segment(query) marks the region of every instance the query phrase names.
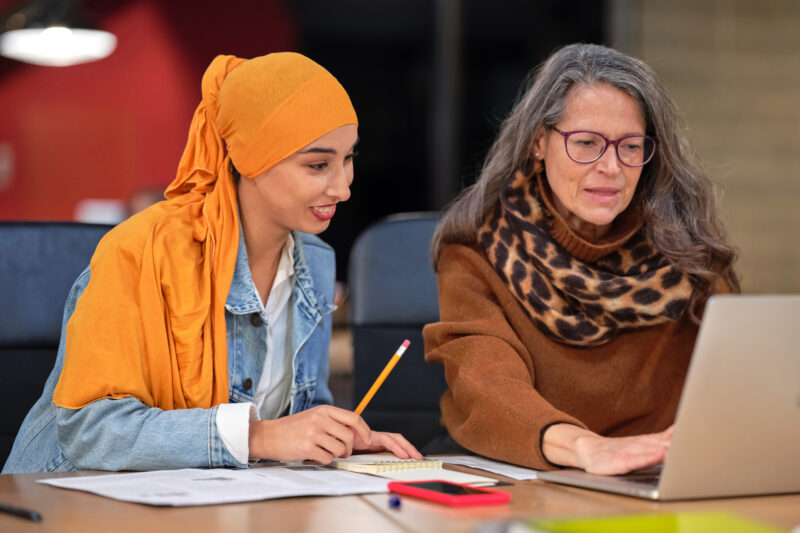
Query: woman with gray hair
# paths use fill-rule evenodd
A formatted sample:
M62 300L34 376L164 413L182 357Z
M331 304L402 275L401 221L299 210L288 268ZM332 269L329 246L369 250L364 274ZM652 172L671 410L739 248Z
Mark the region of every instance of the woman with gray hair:
M444 364L448 388L441 400L443 422L456 442L478 454L538 469L569 466L600 474L618 474L660 463L670 443L671 429L705 301L714 293L740 290L732 265L735 256L716 213L713 186L689 148L675 106L652 69L639 60L600 45L574 44L558 50L534 73L491 148L477 182L463 192L446 211L434 238L433 252L438 278L441 321L425 328L426 360Z

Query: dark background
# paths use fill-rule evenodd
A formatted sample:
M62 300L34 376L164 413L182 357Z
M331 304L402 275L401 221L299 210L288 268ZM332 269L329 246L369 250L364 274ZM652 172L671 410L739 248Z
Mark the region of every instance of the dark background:
M200 80L207 64L220 52L249 58L274 51L295 50L307 55L331 71L349 92L360 119L360 141L351 200L340 209L330 228L321 236L337 249L339 279L345 279L348 253L357 235L370 223L392 213L441 209L462 187L474 181L484 155L527 74L558 47L575 41L605 43L608 3L516 0L329 0L192 2L187 0L88 0L73 4L85 19L118 35L118 47L112 56L97 62L65 68L32 66L0 57L0 141L10 145L15 156L11 184L0 185L0 219L71 219L80 198L125 198L143 188L163 188L174 176L192 113L199 100ZM0 22L22 9L34 10L40 2L0 1Z

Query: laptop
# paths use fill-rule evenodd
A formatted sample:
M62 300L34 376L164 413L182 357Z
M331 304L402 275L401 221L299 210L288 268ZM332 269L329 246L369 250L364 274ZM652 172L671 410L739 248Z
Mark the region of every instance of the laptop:
M706 307L677 412L671 445L659 472L641 472L618 476L594 475L575 469L539 473L538 479L654 500L676 500L800 492L800 295L718 295L710 298Z

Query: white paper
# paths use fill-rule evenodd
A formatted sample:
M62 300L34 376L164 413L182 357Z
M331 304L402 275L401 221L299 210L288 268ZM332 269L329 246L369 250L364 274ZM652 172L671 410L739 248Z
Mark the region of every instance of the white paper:
M436 457L445 463L461 465L484 470L518 480L536 479L539 471L488 459L483 457L464 455L460 456L444 456Z
M255 501L287 497L315 495L345 495L388 492L386 479L313 465L283 465L279 466L260 466L244 470L218 469L186 469L38 480L38 482L58 487L84 491L123 501L163 506L186 506Z

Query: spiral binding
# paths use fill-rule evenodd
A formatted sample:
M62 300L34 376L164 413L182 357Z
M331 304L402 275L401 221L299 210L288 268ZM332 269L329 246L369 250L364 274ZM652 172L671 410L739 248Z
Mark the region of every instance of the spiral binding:
M441 469L443 463L441 460L428 459L424 460L401 460L385 461L363 462L349 462L346 460L334 460L331 465L340 469L363 473L380 473L398 471L421 469Z
M379 473L384 472L399 471L426 468L437 469L442 467L442 461L438 460L413 460L411 461L381 461L370 464L374 467L374 471Z

